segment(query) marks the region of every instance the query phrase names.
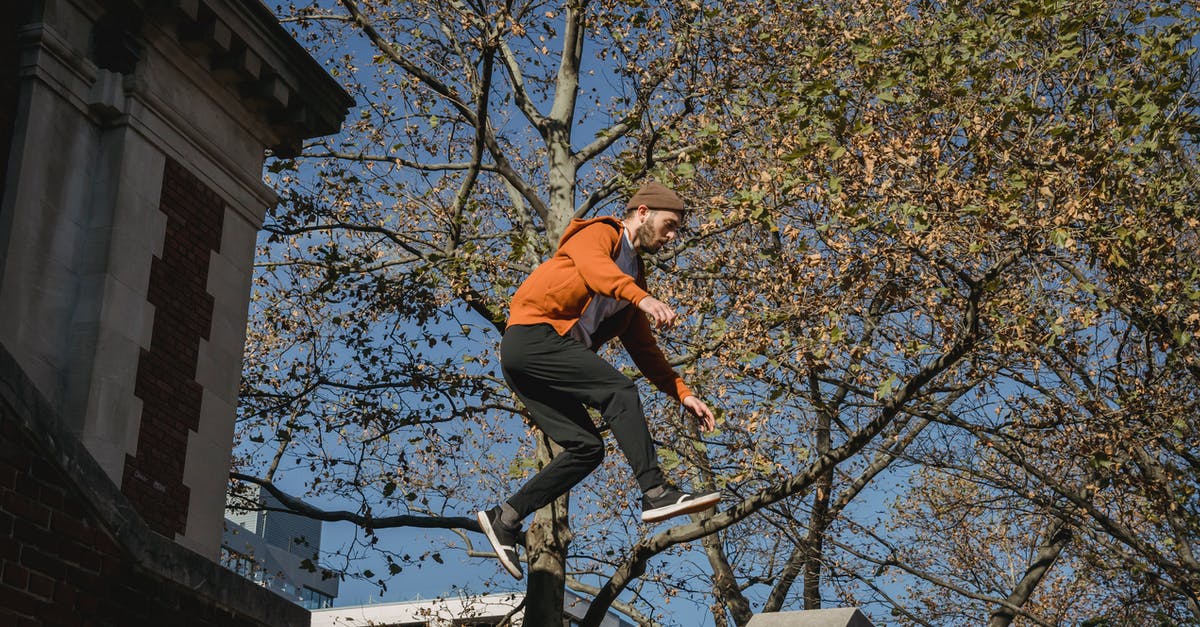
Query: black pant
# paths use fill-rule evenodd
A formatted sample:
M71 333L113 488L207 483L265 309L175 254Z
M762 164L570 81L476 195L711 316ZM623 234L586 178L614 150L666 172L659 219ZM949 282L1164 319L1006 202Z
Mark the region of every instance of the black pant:
M604 456L603 438L588 413L586 406L599 410L632 468L640 488L644 491L664 483L665 478L658 465L655 448L648 430L635 383L597 355L572 338L560 336L549 324L512 326L505 331L501 346L501 364L505 380L526 406L535 425L565 450L527 482L508 502L523 518L567 492L600 464Z

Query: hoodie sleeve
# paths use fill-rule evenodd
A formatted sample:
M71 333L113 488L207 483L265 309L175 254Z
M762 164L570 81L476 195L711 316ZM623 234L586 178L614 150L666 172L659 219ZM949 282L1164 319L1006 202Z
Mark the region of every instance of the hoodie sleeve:
M628 275L617 266L613 258L623 234L623 229L614 224L603 222L597 222L586 226L562 242L558 252L570 258L583 281L592 292L627 301L636 305L649 294L635 283L634 278Z
M645 314L641 310L634 312L628 328L620 336L621 342L639 369L659 390L678 401L694 394L670 365L657 343Z

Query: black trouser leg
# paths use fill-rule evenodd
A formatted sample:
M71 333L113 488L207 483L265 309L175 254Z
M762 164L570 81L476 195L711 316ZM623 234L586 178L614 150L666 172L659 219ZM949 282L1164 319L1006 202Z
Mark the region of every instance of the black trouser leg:
M598 409L613 432L643 491L663 483L665 479L658 465L655 449L644 418L636 384L576 340L559 336L550 325L510 326L501 343L501 364L506 381L526 406L534 424L565 450L525 484L508 502L522 518L564 494L596 468L604 457L603 439L587 411L588 406Z

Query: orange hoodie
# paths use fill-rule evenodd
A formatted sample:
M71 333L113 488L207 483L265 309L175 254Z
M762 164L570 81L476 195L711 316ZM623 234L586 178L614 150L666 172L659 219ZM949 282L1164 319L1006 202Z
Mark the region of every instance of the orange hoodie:
M616 314L593 335L594 346L599 347L614 337L620 337L622 344L642 372L658 389L678 400L694 395L667 361L653 336L648 317L636 306L647 294L644 278L636 281L620 269L614 261L624 232L624 225L614 217L601 217L588 220L573 219L560 239L558 250L551 258L537 267L518 289L512 300L507 326L549 323L561 336L568 334L596 293L633 303Z

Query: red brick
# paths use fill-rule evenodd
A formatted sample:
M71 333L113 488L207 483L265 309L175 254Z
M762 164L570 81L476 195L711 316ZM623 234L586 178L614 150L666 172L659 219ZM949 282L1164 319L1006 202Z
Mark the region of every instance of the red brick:
M41 573L54 579L59 579L63 577L67 571L62 561L36 548L29 546L22 547L20 563L32 571Z
M0 560L7 561L19 561L20 548L21 544L10 534L0 535Z
M30 496L10 491L5 494L3 505L5 511L11 513L14 517L19 518L39 527L48 527L50 513L49 509Z
M55 583L54 602L62 607L74 608L79 597L79 590L74 586L65 581L60 580Z
M95 596L95 592L90 595L83 595L80 592L79 601L76 601L76 609L80 616L97 616L100 612L100 597Z
M29 617L36 617L39 609L41 605L36 600L23 590L17 590L9 588L0 587L0 608L5 608L19 615Z
M102 567L102 559L99 553L86 545L75 542L66 542L62 547L61 556L64 561L87 571L95 573L99 573Z
M3 567L2 582L7 586L20 590L24 590L27 588L29 579L29 570L13 562L6 562Z
M13 491L7 494L18 494L33 500L37 499L41 491L41 487L39 483L28 478L28 475L23 475L18 478Z
M35 573L29 573L28 591L35 596L44 599L49 600L53 598L55 587L55 581L48 577Z
M57 537L43 527L37 526L22 518L14 518L12 537L19 543L26 545L39 546L56 553L60 543Z
M81 540L89 540L92 538L94 531L90 526L85 525L83 520L76 516L69 515L61 511L55 511L51 518L50 529L61 537L68 539Z
M27 470L33 459L32 451L27 449L12 447L6 447L2 452L6 467L14 469L18 474L22 474ZM6 434L5 441L17 441L25 436L14 430L11 435Z
M78 570L70 570L65 579L66 584L81 592L76 606L82 611L93 611L97 605L98 597L94 596L101 588L101 583L106 580L97 575Z
M65 506L66 496L63 490L57 486L43 486L39 499L43 505L52 510L60 510Z
M45 627L77 627L82 624L82 619L80 615L72 609L60 606L56 604L48 604L39 611L38 619Z
M18 473L15 467L7 464L0 464L0 489L12 489L15 485Z
M13 626L28 625L36 608L31 599L18 592L0 588L0 625Z

